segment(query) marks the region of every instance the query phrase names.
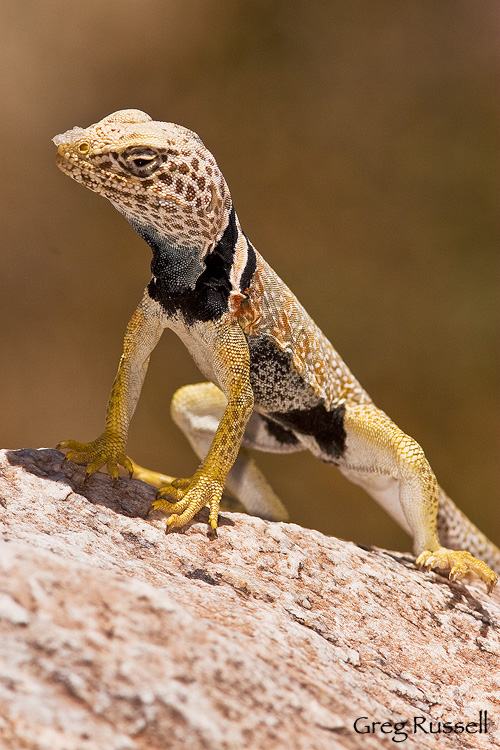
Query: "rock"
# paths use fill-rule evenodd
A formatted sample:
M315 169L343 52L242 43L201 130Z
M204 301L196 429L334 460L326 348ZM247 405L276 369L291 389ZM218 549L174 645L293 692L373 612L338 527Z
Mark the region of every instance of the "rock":
M83 468L62 461L62 454L54 450L0 451L0 494L2 529L0 548L0 747L10 750L238 750L243 749L368 750L404 740L406 748L436 747L437 731L448 734L447 747L500 748L498 697L500 688L500 604L478 584L467 586L415 570L413 556L356 546L292 524L272 523L238 513L222 513L217 539L207 537L207 513L200 513L186 529L165 535L163 516L145 518L155 490L138 481L120 478L115 485L102 473L82 484Z

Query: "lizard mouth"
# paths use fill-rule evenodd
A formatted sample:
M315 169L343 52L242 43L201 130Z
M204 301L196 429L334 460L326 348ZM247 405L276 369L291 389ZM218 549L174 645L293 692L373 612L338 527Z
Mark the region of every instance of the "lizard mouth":
M125 176L107 169L101 165L92 163L86 159L73 154L69 149L67 143L59 143L58 148L58 154L56 158L56 164L60 170L76 181L84 185L93 191L103 195L112 201L116 201L118 195L122 192L126 193L129 179ZM160 199L163 208L182 208L190 205L179 196L173 193L163 194ZM121 187L126 189L121 191Z
M56 163L59 169L76 181L92 190L109 198L114 197L120 192L120 188L127 182L126 178L120 175L104 169L99 165L95 165L71 153L68 149L66 144L61 144L58 148L58 154L56 158Z
M72 172L76 166L70 159L65 156L58 153L56 160L56 164L63 172L68 173Z

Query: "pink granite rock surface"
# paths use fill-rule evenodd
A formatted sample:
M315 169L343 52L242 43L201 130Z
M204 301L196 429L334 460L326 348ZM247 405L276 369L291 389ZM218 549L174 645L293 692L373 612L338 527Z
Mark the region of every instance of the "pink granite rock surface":
M145 517L155 491L139 481L122 478L115 485L102 473L82 484L83 470L72 463L62 464L62 454L54 450L0 451L0 747L9 750L275 750L350 750L393 747L407 732L406 748L462 748L500 748L500 604L479 585L451 584L435 574L416 571L411 555L362 548L292 524L272 523L238 513L222 513L217 539L209 539L204 511L185 530L164 535L164 516ZM406 721L405 726L396 731L393 724ZM454 728L445 737L446 721Z

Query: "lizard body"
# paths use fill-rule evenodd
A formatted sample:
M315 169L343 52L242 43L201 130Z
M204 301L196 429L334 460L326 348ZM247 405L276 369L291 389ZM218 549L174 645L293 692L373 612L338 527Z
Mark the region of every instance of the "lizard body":
M214 158L195 133L178 125L154 121L138 109L118 111L88 128L75 128L55 137L59 167L77 181L109 199L153 249L152 277L128 326L121 360L108 405L105 432L91 443L62 442L68 458L87 465L89 475L106 464L110 475L117 476L119 463L136 476L160 488L153 507L168 511L167 529L187 523L204 504L210 507L210 525L216 529L219 504L225 484L251 512L274 519L286 519L286 511L245 448L284 453L307 449L322 460L337 466L349 479L365 488L413 538L419 565L449 569L452 579L471 574L480 577L491 591L498 578L486 563L500 570L500 551L458 510L440 488L421 447L377 408L333 347L289 289L254 248L240 227L226 182ZM200 457L201 463L192 478L175 479L140 468L125 455L127 434L154 346L167 326L179 335L208 382L179 389L172 399L172 415Z

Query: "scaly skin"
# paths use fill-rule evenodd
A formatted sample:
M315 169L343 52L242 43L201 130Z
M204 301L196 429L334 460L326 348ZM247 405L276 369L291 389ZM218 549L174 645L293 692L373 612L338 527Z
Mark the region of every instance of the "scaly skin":
M126 330L123 353L108 405L105 430L95 441L85 444L69 440L59 444L70 459L87 466L88 475L104 466L116 478L119 466L161 488L153 507L170 513L166 529L185 525L205 504L210 508L209 523L216 530L219 505L225 483L249 510L270 518L285 518L287 513L244 447L274 452L289 452L307 449L319 458L337 466L349 479L365 488L412 536L419 566L448 569L453 580L471 575L482 579L490 592L498 579L487 563L500 570L500 552L453 504L442 491L420 445L398 427L375 404L292 293L247 240L239 224L226 183L215 160L195 133L175 124L156 122L138 109L116 112L86 129L76 128L56 137L59 167L77 181L109 199L148 243L153 251L152 278ZM151 353L166 326L178 333L209 382L179 389L172 402L172 416L187 436L202 462L191 478L176 479L138 467L125 453L129 424L137 403Z

